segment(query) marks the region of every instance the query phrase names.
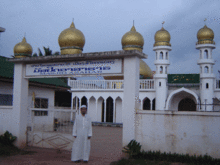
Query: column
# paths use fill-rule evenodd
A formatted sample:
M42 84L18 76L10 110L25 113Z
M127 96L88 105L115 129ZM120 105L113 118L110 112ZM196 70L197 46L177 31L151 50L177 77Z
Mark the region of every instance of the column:
M24 78L25 74L25 65L23 64L14 64L14 74L13 93L13 111L11 114L11 126L12 130L10 131L13 135L17 137L15 144L17 147L22 148L26 146L26 135L27 123L28 103L28 88L29 80Z
M104 100L104 122L106 122L106 110L107 104L107 100Z
M123 129L123 133L122 142L123 146L126 146L132 139L136 139L135 136L135 129L136 125L135 120L135 115L136 111L139 107L139 68L140 62L139 57L134 56L136 57L128 57L124 58L124 93L123 102L122 113Z
M70 121L73 121L73 96L71 92L71 114ZM68 82L69 82L69 81L68 80Z
M113 98L113 123L117 122L116 121L116 117L115 104L115 100Z

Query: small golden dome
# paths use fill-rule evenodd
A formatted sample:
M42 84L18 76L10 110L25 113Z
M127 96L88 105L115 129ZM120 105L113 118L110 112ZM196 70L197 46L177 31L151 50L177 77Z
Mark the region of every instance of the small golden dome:
M139 50L141 53L143 49L144 41L143 36L141 34L137 32L134 26L135 25L133 25L130 31L124 34L121 40L122 45L122 49L125 50Z
M213 42L214 36L214 31L213 33L212 29L208 28L206 25L198 31L197 36L198 41L197 44L215 44L214 40Z
M82 53L83 48L85 44L85 38L83 34L80 30L76 29L74 24L73 21L69 28L66 29L61 32L59 36L58 41L60 46L61 52L61 54L77 54Z
M26 42L26 38L24 37L22 41L23 42L20 42L14 46L14 54L15 58L20 58L27 57L32 55L32 49L31 45Z
M148 65L141 59L140 60L140 69L139 67L140 74L140 78L142 79L151 78L153 77L153 73ZM107 80L123 79L123 76L105 76L104 79Z
M171 46L170 41L171 38L169 32L162 27L160 31L159 29L155 34L154 39L155 37L155 41L154 46Z

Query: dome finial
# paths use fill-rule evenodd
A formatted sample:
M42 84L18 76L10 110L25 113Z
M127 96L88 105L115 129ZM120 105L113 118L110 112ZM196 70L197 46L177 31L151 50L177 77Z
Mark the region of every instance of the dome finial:
M75 28L74 21L74 17L73 20L70 26L70 28Z
M136 30L134 24L134 19L133 21L133 25L130 31L132 31L136 32Z

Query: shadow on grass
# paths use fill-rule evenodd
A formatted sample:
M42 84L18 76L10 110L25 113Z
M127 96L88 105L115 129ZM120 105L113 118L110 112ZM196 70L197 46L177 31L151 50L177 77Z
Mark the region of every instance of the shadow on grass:
M30 151L23 149L22 150L12 145L1 145L0 143L0 157L11 156L20 154L21 155L31 155L38 152L35 151Z

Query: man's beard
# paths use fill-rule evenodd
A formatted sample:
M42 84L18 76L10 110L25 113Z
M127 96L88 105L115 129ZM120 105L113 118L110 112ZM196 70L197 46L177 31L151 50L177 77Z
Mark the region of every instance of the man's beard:
M87 113L83 112L81 113L84 115Z

